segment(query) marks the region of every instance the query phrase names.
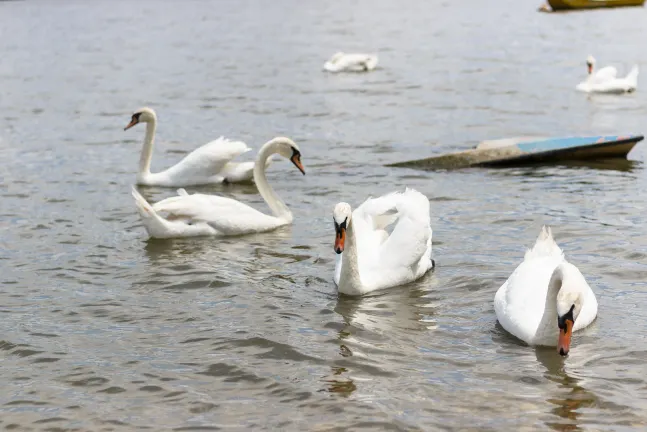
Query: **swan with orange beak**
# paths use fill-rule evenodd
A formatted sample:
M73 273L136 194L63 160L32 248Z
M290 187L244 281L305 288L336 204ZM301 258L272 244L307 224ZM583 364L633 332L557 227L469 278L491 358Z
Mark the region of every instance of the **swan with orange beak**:
M334 251L337 257L334 279L340 293L348 295L362 295L373 291L401 285L417 280L434 267L432 256L432 230L430 224L430 206L428 198L415 190L407 188L404 192L394 192L375 198L369 198L353 211L348 203L342 202L336 204L333 210L333 219L335 231ZM386 228L394 225L390 234Z
M578 268L566 260L561 249L556 243L549 228L544 227L533 248L527 251L523 261L496 293L494 301L495 310L498 321L505 330L530 345L556 346L559 354L565 356L570 352L572 333L590 325L597 316L598 305L595 295Z

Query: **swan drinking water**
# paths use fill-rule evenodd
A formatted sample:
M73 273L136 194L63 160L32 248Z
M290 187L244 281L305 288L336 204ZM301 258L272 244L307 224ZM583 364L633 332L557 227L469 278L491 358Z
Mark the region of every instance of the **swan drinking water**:
M253 162L245 162L241 163L231 162L233 158L251 150L245 143L238 141L231 141L221 137L198 148L183 158L180 162L164 171L157 173L151 173L150 168L157 121L157 117L153 109L145 107L137 110L132 114L131 121L123 130L127 130L139 123L146 123L146 130L137 177L137 184L142 185L175 187L230 182L251 181L254 164Z
M637 86L637 79L639 71L635 64L625 78L617 78L617 69L611 65L595 71L594 69L596 61L592 56L588 56L587 61L588 74L587 79L576 86L577 90L588 93L622 93L635 91Z
M569 354L572 332L585 328L596 318L598 305L595 295L577 267L567 262L561 249L556 243L549 228L544 227L539 235L533 248L527 251L523 261L496 293L494 303L497 319L505 330L530 345L556 346L559 353L564 356Z
M189 195L182 189L178 190L178 196L167 198L151 206L133 187L132 193L135 199L138 211L149 235L156 238L187 237L210 235L238 235L272 230L291 223L293 219L292 213L276 194L267 181L265 170L267 159L273 154L278 154L288 159L305 175L305 171L301 161L301 154L298 145L288 138L277 137L263 145L259 151L254 169L254 180L260 194L271 209L272 215L265 214L245 204L230 198L200 194ZM165 219L159 212L169 213Z
M407 188L404 193L398 192L388 194L378 198L370 198L352 212L349 204L342 202L334 206L333 219L336 235L334 250L342 258L337 260L334 279L340 293L351 295L361 295L372 291L409 283L421 277L435 265L431 258L432 250L432 230L430 226L429 201L424 195L412 189ZM386 228L396 221L393 231L389 235Z
M379 59L376 55L364 54L347 54L342 52L338 52L331 57L324 65L324 70L331 72L362 72L374 70Z

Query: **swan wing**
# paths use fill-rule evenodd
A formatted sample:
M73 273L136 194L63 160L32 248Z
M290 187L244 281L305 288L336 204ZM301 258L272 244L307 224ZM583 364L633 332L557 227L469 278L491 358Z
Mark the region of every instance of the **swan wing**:
M189 237L220 234L214 228L204 223L192 223L193 221L180 218L165 218L156 211L137 190L133 186L132 191L132 196L134 197L136 206L142 222L150 237L157 238Z
M396 269L410 268L418 264L421 258L430 250L429 245L432 233L430 225L430 218L429 201L426 196L412 189L408 189L403 193L395 196L398 219L391 234L380 247L378 261L381 267Z
M514 271L507 280L499 289L496 294L494 303L495 311L498 321L504 329L513 335L529 344L533 343L538 332L546 306L546 299L550 280L553 272L564 259L554 256L542 256L524 260Z
M253 171L255 163L253 162L244 162L240 163L234 162L228 162L220 172L219 174L223 177L225 181L232 183L247 182L251 182L253 179Z
M533 247L526 251L523 262L517 267L504 284L500 287L495 296L495 310L498 320L505 330L527 343L533 343L538 331L546 306L546 300L550 279L556 267L565 260L563 252L554 239L550 228L544 225Z
M593 84L590 89L590 92L597 93L619 94L634 90L636 88L635 81L632 81L625 78L620 79L615 79L597 83Z
M248 162L228 162L220 172L219 175L223 177L224 180L230 183L235 183L250 182L254 180L253 172L256 162L250 161ZM270 155L266 161L265 168L267 169L274 160L274 155Z
M593 77L596 82L601 82L617 78L617 69L612 66L607 66L600 69L595 72Z
M345 54L333 61L332 59L325 63L324 68L329 71L356 71L356 72L373 70L376 66L378 61L377 56L368 54Z
M253 232L258 232L274 228L284 224L284 221L276 217L267 215L249 206L234 199L212 195L198 194L186 195L180 191L178 196L168 198L157 203L152 207L155 211L168 213L173 218L188 220L194 223L204 222L219 232L225 235L236 235Z
M416 279L431 268L431 239L432 233L429 214L429 201L424 195L412 189L408 189L403 193L397 192L378 198L368 200L356 210L361 221L357 225L355 211L353 215L354 226L360 228L357 233L358 253L358 264L362 278L368 286L385 287L399 285ZM395 220L396 224L390 236L384 229L386 224L391 224Z
M221 171L225 168L226 164L234 158L242 154L252 150L244 142L238 141L232 141L221 137L202 146L188 154L177 164L162 173L156 174L165 176L168 180L169 184L181 186L186 185L215 182L216 178L222 181Z

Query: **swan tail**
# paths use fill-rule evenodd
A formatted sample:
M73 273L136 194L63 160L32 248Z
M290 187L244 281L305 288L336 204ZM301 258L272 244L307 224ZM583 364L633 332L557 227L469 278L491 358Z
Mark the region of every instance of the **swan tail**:
M526 260L536 258L550 256L563 256L563 252L553 238L551 228L546 226L543 226L534 246L526 251L524 259Z
M639 72L639 69L637 65L634 65L628 74L626 78L626 80L630 89L635 89L637 86L637 80Z
M161 217L138 191L133 186L132 191L132 196L134 197L138 212L141 218L143 224L150 237L164 238L167 237L170 231L169 222Z
M178 191L177 192L178 196L189 196L189 195L184 188L180 188L176 190Z

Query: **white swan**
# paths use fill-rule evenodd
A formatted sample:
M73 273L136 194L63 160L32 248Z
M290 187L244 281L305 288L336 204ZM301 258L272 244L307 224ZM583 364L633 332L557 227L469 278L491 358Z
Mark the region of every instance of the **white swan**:
M409 283L421 277L435 265L431 258L432 250L432 231L430 224L429 200L422 194L412 189L407 188L404 193L398 192L388 194L378 198L370 198L352 212L349 204L341 202L336 205L333 212L333 218L336 234L334 249L337 254L344 254L337 261L334 277L339 292L348 295L361 295L376 290ZM395 221L397 221L390 236L385 229Z
M174 187L231 182L251 181L254 162L246 162L240 163L230 162L233 158L251 150L245 143L238 141L231 141L221 137L198 148L183 158L180 162L164 171L157 173L151 173L150 168L155 134L157 123L157 117L153 109L145 107L137 110L132 114L131 121L123 130L127 130L139 123L146 123L146 132L137 175L137 184L141 185Z
M278 154L290 160L305 175L305 171L301 162L301 154L297 145L290 138L278 137L266 143L259 151L254 169L254 179L260 194L271 209L273 215L266 215L245 204L230 198L200 194L189 195L182 189L178 190L178 196L167 198L151 206L137 191L134 186L132 191L140 216L149 235L155 238L188 237L208 235L237 235L271 230L291 223L293 219L292 213L276 194L267 181L265 170L267 159L273 154ZM168 212L168 217L161 217L160 212Z
M530 345L557 346L559 354L566 355L569 351L572 332L585 328L596 318L598 306L594 293L577 267L567 262L562 251L553 238L550 228L543 227L533 248L527 251L523 261L496 293L494 303L497 319L505 330Z
M635 91L637 84L637 79L639 72L638 66L635 64L625 78L617 78L617 71L615 67L609 66L603 68L596 71L594 69L596 61L591 55L587 59L588 77L576 86L577 90L588 93L622 93Z
M366 54L347 54L342 52L338 52L331 57L324 65L324 70L331 72L362 72L374 70L379 59L376 55Z

